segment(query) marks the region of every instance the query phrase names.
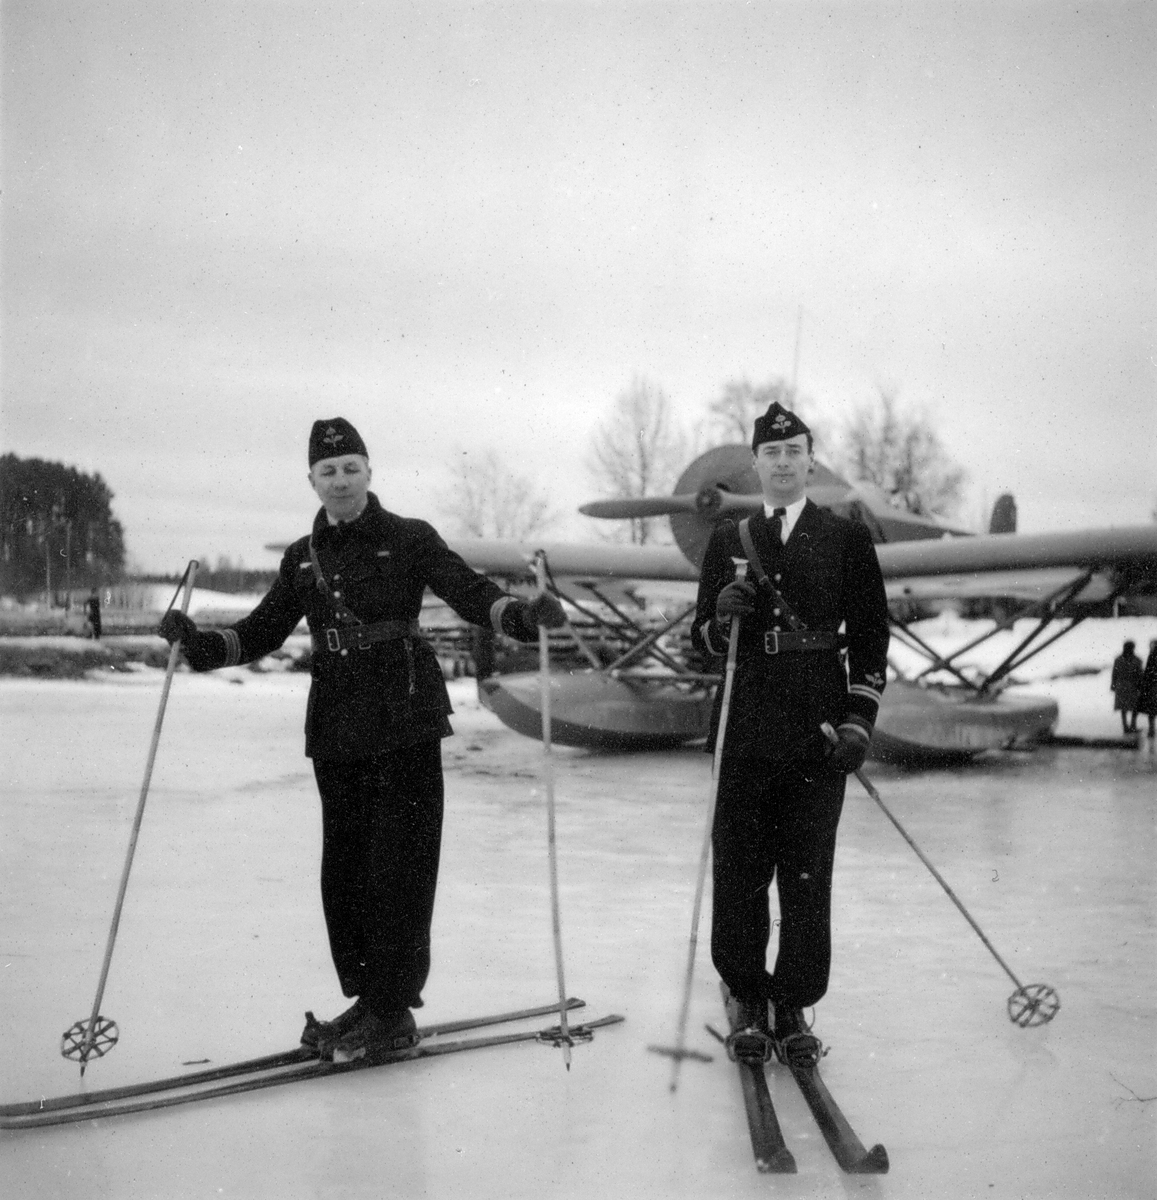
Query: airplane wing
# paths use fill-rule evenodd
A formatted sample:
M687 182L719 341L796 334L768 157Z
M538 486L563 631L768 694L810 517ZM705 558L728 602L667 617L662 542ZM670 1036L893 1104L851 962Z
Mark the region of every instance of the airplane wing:
M997 534L929 539L876 546L890 599L934 599L1009 596L1037 599L1090 575L1078 599L1095 602L1113 593L1157 594L1157 525L1036 534ZM542 543L473 539L450 543L475 569L515 580L532 576L534 553L544 550L555 578L571 580L697 581L698 570L677 547L652 545Z
M947 600L1015 599L1027 602L1037 602L1068 589L1079 581L1084 573L1079 569L1058 568L1011 571L989 571L916 577L902 577L884 580L888 601L929 602ZM1113 594L1114 586L1111 572L1096 572L1082 587L1074 599L1084 603L1104 601Z
M893 608L894 635L930 661L920 675L896 678L885 693L873 745L875 756L909 764L961 761L984 750L1039 741L1049 735L1057 720L1057 704L1049 698L1004 695L1001 689L1014 670L1062 634L1043 632L1056 617L1067 617L1071 627L1113 599L1157 596L1157 524L1145 526L1052 533L929 537L875 545L889 599L894 602L954 599L1019 599L1037 619L1036 629L982 681L973 680L955 660L976 642L944 658L922 641ZM585 544L476 539L449 543L473 568L521 586L534 586L534 556L543 550L556 586L592 595L621 608L640 602L674 628L693 607L698 570L688 555L705 546L710 526L698 513L687 512L672 518L673 533L679 519L697 525L678 545ZM565 745L652 748L682 744L705 736L713 679L682 668L665 653L666 675L614 668L637 655L634 648L603 669L568 674L555 679L555 739ZM537 672L489 677L479 684L484 703L507 725L529 736L540 736ZM922 686L923 678L937 672L956 677L950 688ZM655 639L621 613L624 628L634 629L640 651Z
M628 579L633 580L698 581L698 570L676 546L539 542L526 542L491 539L469 539L449 542L450 547L459 554L474 568L484 573L515 580L534 576L533 560L539 551L544 551L555 579L581 582L584 578L603 582Z
M1060 593L1084 580L1083 586L1071 598L1072 602L1095 603L1116 595L1157 595L1157 525L1034 534L995 534L883 545L876 547L890 599L930 600L959 598L1010 597L1036 601Z

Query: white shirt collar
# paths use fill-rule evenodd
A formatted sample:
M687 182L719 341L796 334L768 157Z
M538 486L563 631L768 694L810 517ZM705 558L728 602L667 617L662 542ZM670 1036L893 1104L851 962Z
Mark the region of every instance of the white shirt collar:
M804 496L795 503L785 506L785 515L782 520L781 531L781 541L786 542L799 518L808 497ZM770 521L777 506L770 504L765 499L763 507L766 517Z

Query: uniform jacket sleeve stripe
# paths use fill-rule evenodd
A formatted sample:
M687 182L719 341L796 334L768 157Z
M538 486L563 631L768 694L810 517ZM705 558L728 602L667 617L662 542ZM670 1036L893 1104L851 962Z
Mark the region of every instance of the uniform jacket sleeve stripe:
M714 622L709 620L702 623L700 627L700 633L703 641L709 652L716 655L722 655L727 653L727 646L720 648L712 635L713 631Z
M496 633L504 635L505 631L502 626L502 618L505 610L515 598L512 596L502 596L493 603L490 608L490 621L493 628Z

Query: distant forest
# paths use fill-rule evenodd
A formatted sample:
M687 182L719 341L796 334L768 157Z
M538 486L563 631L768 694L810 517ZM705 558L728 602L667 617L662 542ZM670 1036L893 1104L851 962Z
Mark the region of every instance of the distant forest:
M66 594L96 586L102 587L125 581L125 531L111 509L114 494L99 473L88 474L60 463L7 454L0 456L0 594L22 599L47 595L60 604ZM205 563L198 568L197 586L202 589L233 593L265 592L276 577L276 568L249 569L220 558L215 567ZM177 576L149 575L137 577L141 582L176 583Z
M258 569L231 566L226 560L221 560L215 569L203 564L198 566L195 585L198 590L209 590L227 593L264 593L277 577L277 568ZM135 577L141 582L177 584L180 575L144 575Z
M112 513L113 493L99 474L88 475L64 464L7 454L0 456L0 593L21 598L39 593L54 593L113 582L123 576L125 553L124 529Z

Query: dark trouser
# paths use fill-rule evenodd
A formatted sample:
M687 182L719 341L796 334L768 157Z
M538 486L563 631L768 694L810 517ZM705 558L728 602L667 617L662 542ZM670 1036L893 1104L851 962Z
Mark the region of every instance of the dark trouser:
M443 799L440 741L429 739L350 763L314 758L314 770L322 803L323 833L321 891L332 956L344 995L363 997L374 1009L383 1012L421 1006L421 993L430 969L430 936L439 862Z
M831 957L831 886L837 830L847 778L820 765L799 765L735 755L723 758L714 824L712 959L730 992L745 999L769 998L787 1008L802 1008L816 1003L827 991ZM770 933L769 888L774 878L777 885L780 917L779 944L773 973L767 973L766 962Z

